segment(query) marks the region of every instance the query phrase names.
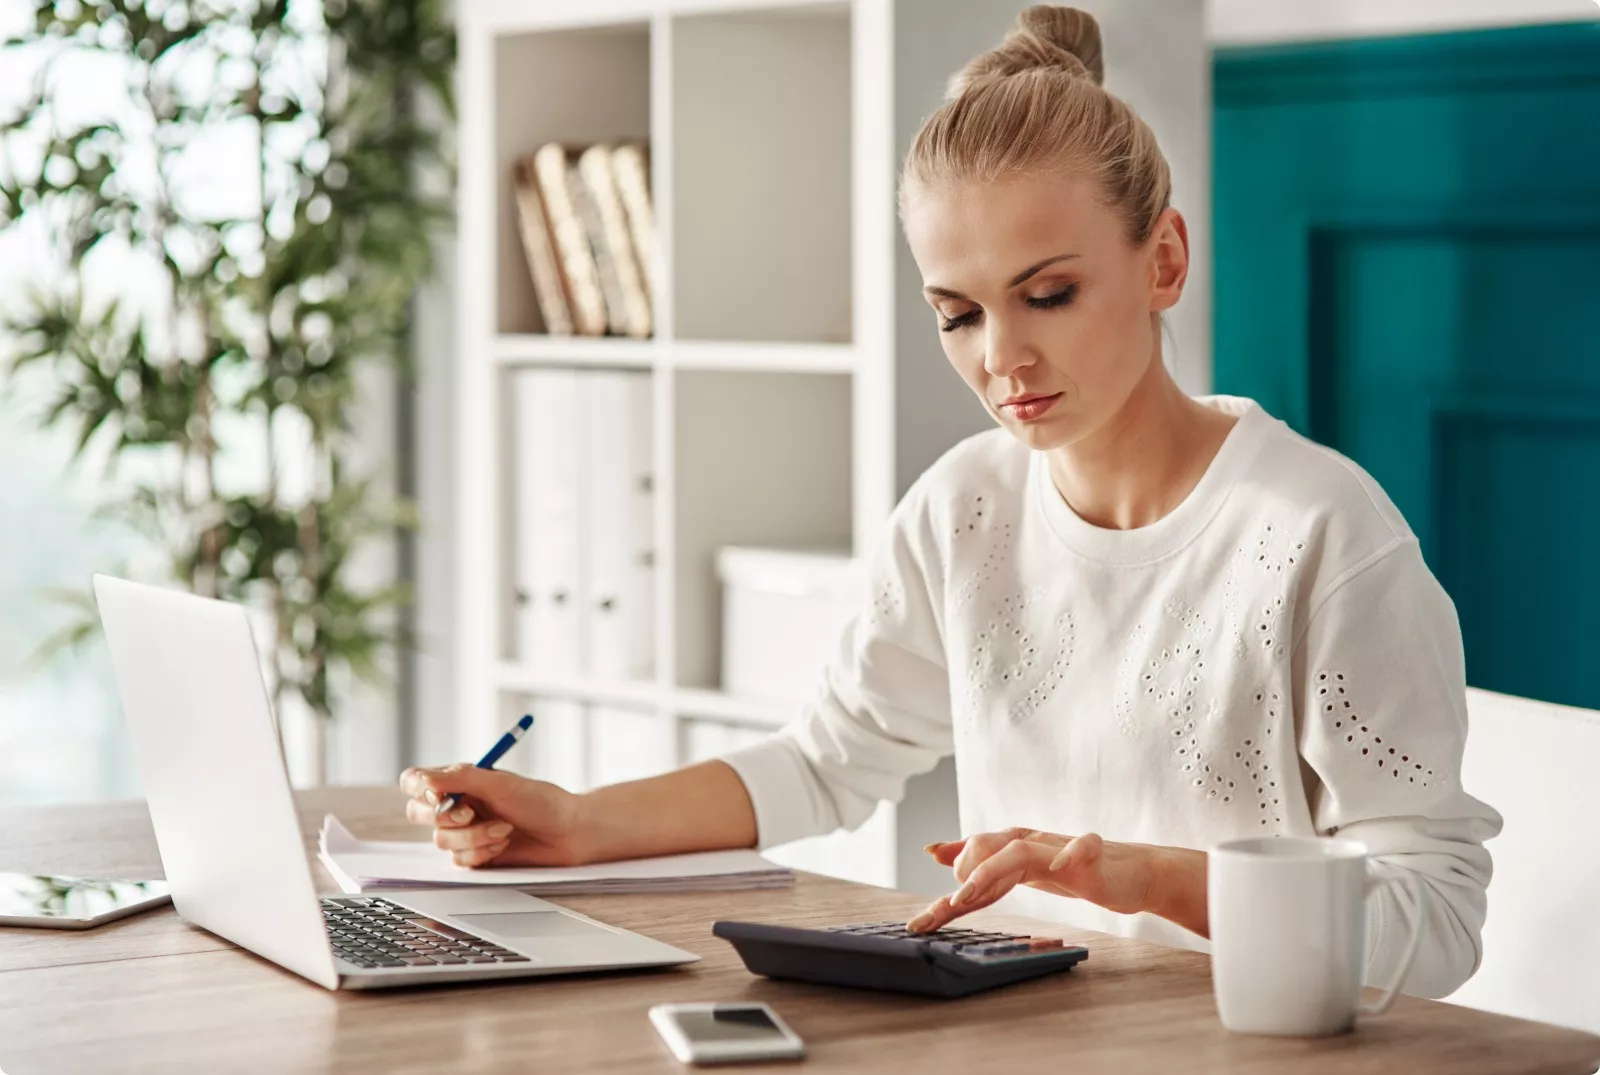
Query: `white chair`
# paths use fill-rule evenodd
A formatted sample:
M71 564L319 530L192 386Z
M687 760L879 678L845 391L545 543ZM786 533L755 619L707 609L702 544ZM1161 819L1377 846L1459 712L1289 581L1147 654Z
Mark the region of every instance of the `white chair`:
M1449 1001L1476 1008L1600 1033L1600 801L1596 795L1600 765L1600 713L1478 690L1467 691L1470 726L1463 767L1463 787L1504 815L1504 831L1488 844L1494 860L1481 968Z

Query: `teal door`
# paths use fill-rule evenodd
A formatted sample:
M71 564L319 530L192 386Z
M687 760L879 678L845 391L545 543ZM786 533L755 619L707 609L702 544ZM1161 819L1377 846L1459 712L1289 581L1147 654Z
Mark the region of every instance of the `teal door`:
M1600 709L1600 22L1534 28L1219 52L1215 66L1216 390L1252 396L1302 432L1354 458L1386 488L1417 532L1428 562L1458 606L1471 685Z

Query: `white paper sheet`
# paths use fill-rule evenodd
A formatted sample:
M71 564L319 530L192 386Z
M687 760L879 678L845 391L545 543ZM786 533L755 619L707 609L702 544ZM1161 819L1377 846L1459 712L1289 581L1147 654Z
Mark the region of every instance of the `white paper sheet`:
M331 813L325 819L319 842L319 857L344 892L357 893L383 888L452 885L506 885L538 895L620 892L716 891L785 887L793 882L793 873L748 850L726 850L628 860L577 867L498 868L474 869L456 866L447 854L424 841L368 841L359 839Z

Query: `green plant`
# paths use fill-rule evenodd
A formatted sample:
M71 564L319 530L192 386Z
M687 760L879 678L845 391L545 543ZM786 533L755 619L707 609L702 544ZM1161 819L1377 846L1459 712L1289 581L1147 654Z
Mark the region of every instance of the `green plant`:
M352 421L365 369L381 364L403 369L411 298L431 269L429 231L448 216L446 204L420 190L419 171L451 167L444 130L419 118L424 105L450 116L455 38L437 0L205 3L179 0L36 0L32 28L0 44L0 64L36 64L33 92L16 115L0 117L0 229L42 222L56 250L55 282L0 320L0 339L10 339L12 376L42 370L55 387L40 424L74 429L79 458L135 475L133 494L105 507L155 537L170 561L170 575L200 593L248 602L270 615L276 642L264 652L278 701L291 696L325 719L336 709L329 675L341 668L372 678L385 647L398 643L403 586L364 589L352 581L351 562L370 539L416 523L409 503L380 494L377 474L351 472ZM87 56L120 66L126 97L91 121L69 123L55 109L60 73ZM84 269L112 256L159 274L161 303L92 302ZM249 147L253 190L209 190L194 162L221 144ZM251 445L259 475L244 483L224 473L243 445ZM59 641L81 640L88 627L69 625Z

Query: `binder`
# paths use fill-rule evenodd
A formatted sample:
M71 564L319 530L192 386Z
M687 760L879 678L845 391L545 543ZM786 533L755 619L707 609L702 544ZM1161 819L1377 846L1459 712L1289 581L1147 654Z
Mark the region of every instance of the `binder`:
M588 674L602 680L648 680L654 675L654 595L655 561L653 548L652 389L649 374L594 372L581 375L587 413L598 417L586 422L583 547L588 557L582 613Z
M579 675L584 669L584 642L579 607L584 591L580 528L583 522L583 483L578 464L583 454L578 374L569 370L536 370L516 375L514 441L519 446L516 463L517 523L521 532L516 537L517 660L535 674L560 677Z
M511 606L512 622L511 656L520 663L531 665L536 646L534 633L535 619L533 612L539 586L539 574L534 553L536 532L541 521L537 509L539 491L534 472L536 399L538 392L538 375L521 371L511 376L510 437L512 454L509 463L512 504Z
M760 741L770 733L760 730L733 725L722 722L696 718L684 721L684 764L688 765L721 757Z
M541 698L530 702L528 710L537 718L520 753L527 760L520 771L526 776L554 783L569 791L582 792L592 787L588 772L587 714L582 704L565 699Z
M589 773L594 786L623 782L660 774L677 767L675 723L657 712L596 705L588 713L589 749Z

